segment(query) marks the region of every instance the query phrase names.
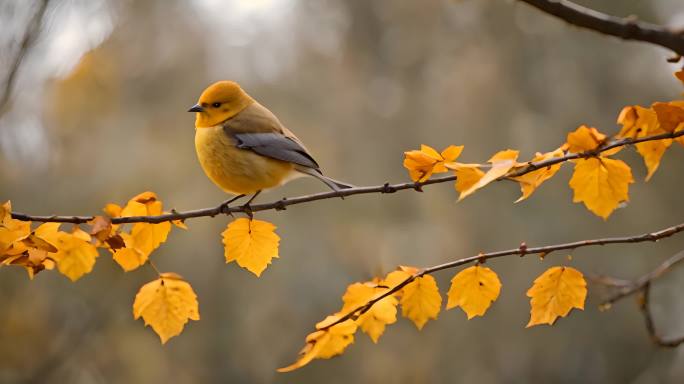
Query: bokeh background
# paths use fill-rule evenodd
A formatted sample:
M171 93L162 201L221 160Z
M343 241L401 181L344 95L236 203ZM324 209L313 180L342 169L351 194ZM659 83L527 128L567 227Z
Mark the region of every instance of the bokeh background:
M10 99L0 113L0 200L11 200L16 210L36 214L94 214L108 202L123 203L139 192L155 190L169 208L182 210L213 206L227 197L206 179L195 158L193 116L185 112L208 83L232 78L280 117L312 150L327 174L361 186L408 180L401 153L425 143L439 148L464 143L463 161L481 162L500 149L519 149L523 158L557 147L578 124L590 124L609 134L617 131L616 118L622 106L678 98L684 89L673 77L668 51L645 44L624 42L569 26L516 1L494 0L344 0L50 0L35 42L20 66ZM513 205L520 192L514 183L497 183L457 204L452 185L429 186L423 194L407 191L387 196L369 195L322 201L257 215L275 223L282 238L280 257L259 279L224 261L220 234L230 218L192 219L188 231L175 230L151 258L161 270L183 274L199 295L201 319L163 347L151 329L132 319L131 306L137 288L157 276L149 266L126 274L103 252L93 272L74 284L57 272L45 272L30 282L22 268L0 269L0 382L129 383L290 382L342 383L534 382L641 383L684 381L684 349L654 348L631 298L602 313L596 306L605 292L590 284L587 309L560 320L554 327L524 328L530 312L525 292L534 277L552 265L567 264L586 272L634 279L684 247L684 240L675 238L653 244L585 249L554 254L542 261L535 257L502 259L490 262L503 281L502 295L485 317L468 321L459 309L444 312L420 332L405 318L389 328L376 346L362 333L342 357L316 361L295 373L277 374L274 369L292 363L314 323L340 308L344 287L402 265L427 266L487 251L597 237L641 233L682 222L681 195L684 149L674 145L651 181L644 184L644 166L632 149L624 152L638 181L630 188L631 202L605 222L571 200L568 164L527 201ZM36 12L38 1L0 0L0 81L5 81L28 21ZM654 284L652 300L656 322L665 334L684 333L684 271L675 271ZM680 0L581 1L603 11L684 27L684 7ZM307 178L260 196L260 202L322 190L321 184ZM446 293L453 271L436 274L441 290Z

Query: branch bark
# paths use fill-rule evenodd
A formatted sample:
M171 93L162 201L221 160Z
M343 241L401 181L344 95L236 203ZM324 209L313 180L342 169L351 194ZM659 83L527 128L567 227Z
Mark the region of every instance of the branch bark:
M633 17L627 17L623 18L610 15L582 6L566 0L520 0L548 14L552 15L573 25L588 29L625 40L646 42L667 48L684 57L684 35L670 29L654 24L639 21Z
M381 295L354 309L338 319L337 321L319 329L324 330L349 319L353 319L369 310L374 304L387 297L395 293L416 279L428 274L447 269L451 269L456 267L475 262L483 262L491 259L515 255L522 256L530 254L541 254L546 257L548 254L555 251L581 248L590 246L614 244L653 242L669 237L684 231L684 222L658 231L632 236L615 237L587 240L537 247L528 247L522 244L520 247L496 252L483 253L422 269L407 278Z
M660 346L673 348L678 346L684 342L684 336L670 338L661 336L657 331L650 307L650 282L645 285L641 291L641 294L639 298L639 307L644 318L646 328L652 341L656 344Z
M48 5L50 0L40 0L36 11L28 22L16 55L13 61L10 63L8 72L2 92L0 95L0 116L2 116L7 110L18 72L21 64L24 58L39 35L41 25Z
M220 214L228 214L239 213L250 214L254 212L272 210L284 210L289 206L321 200L364 194L386 194L404 190L415 190L421 192L423 186L455 181L457 176L452 175L433 178L423 182L410 182L394 184L386 183L382 185L350 188L338 192L332 191L281 199L273 202L248 206L227 207L223 204L213 207L180 212L174 210L170 213L154 216L137 216L112 218L112 224L136 223L140 222L153 223L202 217L213 217ZM576 159L594 157L605 151L615 148L651 141L677 138L684 136L684 131L648 136L636 139L632 138L625 138L611 141L593 150L580 153L569 153L564 156L537 162L529 162L522 166L497 179L502 180L523 175L542 168ZM17 220L41 222L57 222L79 224L83 224L93 220L95 216L59 216L55 215L47 216L31 215L12 211L12 217Z

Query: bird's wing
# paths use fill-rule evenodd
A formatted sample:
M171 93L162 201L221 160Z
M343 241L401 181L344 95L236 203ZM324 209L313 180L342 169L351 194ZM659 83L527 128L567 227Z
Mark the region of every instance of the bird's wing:
M269 110L257 103L253 103L234 117L226 121L223 126L226 133L235 139L238 148L251 150L263 156L318 170L319 166L300 141L290 131L285 128Z
M280 133L237 133L232 136L237 140L236 147L251 150L263 156L292 163L317 170L319 167L316 162L301 145Z

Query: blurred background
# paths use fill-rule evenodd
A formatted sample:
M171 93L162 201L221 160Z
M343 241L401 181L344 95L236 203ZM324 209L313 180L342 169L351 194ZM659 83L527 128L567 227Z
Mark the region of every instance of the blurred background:
M607 133L617 132L616 117L622 106L678 98L683 90L672 74L676 67L664 61L671 53L651 45L624 42L573 27L513 0L467 0L336 1L330 0L49 0L42 13L43 1L0 0L0 84L14 83L0 110L0 201L11 200L15 210L35 214L98 214L106 202L122 203L146 189L157 192L167 208L185 210L217 205L227 197L205 177L194 154L194 116L186 112L207 85L219 79L233 79L269 108L308 145L328 175L362 186L409 180L402 166L403 151L428 144L441 149L450 144L464 144L463 162L483 162L500 149L520 149L523 160L556 147L580 124L592 125ZM497 183L459 203L452 184L429 186L423 194L407 191L387 196L369 195L299 205L282 212L258 213L258 217L274 222L282 239L279 258L259 279L234 264L225 265L220 234L230 218L189 220L189 231L175 230L151 258L161 270L181 273L199 295L201 321L188 324L182 335L162 346L153 331L131 317L132 301L139 287L157 276L149 266L126 274L103 252L93 272L74 284L57 272L41 273L31 282L22 268L0 269L0 382L128 383L291 382L341 383L534 382L683 382L684 350L653 347L632 298L602 313L596 307L605 292L591 284L586 310L557 321L557 325L525 329L530 309L525 293L534 277L553 265L570 265L584 272L634 279L684 247L684 239L674 238L654 244L598 248L556 253L541 261L536 257L502 259L489 263L504 283L501 295L485 317L468 321L460 309L443 312L420 332L405 318L388 328L376 346L362 333L342 357L314 362L291 374L277 374L275 369L293 362L314 324L339 308L345 287L403 265L427 266L487 251L599 237L643 233L681 222L682 147L672 146L652 180L644 184L645 168L634 150L624 151L638 182L630 188L631 202L605 222L571 200L569 164L525 202L513 204L520 192L514 183ZM652 302L657 325L667 336L684 334L684 270L676 270L654 284ZM684 28L684 7L680 0L587 0L580 3L617 15L637 15L644 20ZM261 202L323 190L319 182L303 178L259 197ZM37 20L32 43L16 72L12 65L31 20ZM446 293L453 270L436 274L442 292Z

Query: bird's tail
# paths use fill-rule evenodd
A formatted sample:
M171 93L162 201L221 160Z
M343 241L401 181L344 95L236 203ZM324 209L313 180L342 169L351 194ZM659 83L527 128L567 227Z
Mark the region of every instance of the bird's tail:
M355 187L354 185L339 181L323 175L319 170L311 168L306 167L302 167L297 169L300 172L311 176L316 178L326 184L330 188L335 191L338 191Z

